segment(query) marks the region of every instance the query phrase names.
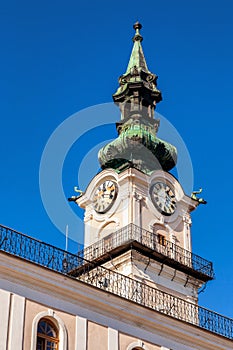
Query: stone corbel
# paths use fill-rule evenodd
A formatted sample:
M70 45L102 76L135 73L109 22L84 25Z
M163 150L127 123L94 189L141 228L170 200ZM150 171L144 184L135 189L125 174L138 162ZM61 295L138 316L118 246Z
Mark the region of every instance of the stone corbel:
M159 222L160 224L164 224L164 217L161 215L159 218Z
M88 213L86 212L84 216L84 222L87 222L93 219L93 214L92 213Z
M182 219L183 219L183 223L184 222L190 226L191 226L192 222L191 217L190 216L186 214L187 215L184 215Z
M142 195L136 192L135 193L134 191L133 196L136 200L137 201L139 202L143 200L144 198Z

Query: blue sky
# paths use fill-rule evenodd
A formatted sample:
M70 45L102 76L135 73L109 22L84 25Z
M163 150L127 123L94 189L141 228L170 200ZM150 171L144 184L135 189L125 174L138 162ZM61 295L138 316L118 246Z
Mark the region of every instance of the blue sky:
M39 170L42 153L49 138L56 128L67 118L85 108L109 102L118 85L118 77L125 72L132 46L133 24L137 19L142 23L143 47L149 69L159 76L158 85L163 94L163 100L158 106L157 111L170 121L182 137L190 153L194 171L194 188L204 187L203 196L209 203L205 206L201 206L193 214L192 239L194 252L214 262L216 280L208 284L205 292L200 294L200 304L220 313L233 317L233 308L229 306L233 291L233 262L232 253L233 241L232 218L233 178L232 155L232 112L233 48L232 44L233 26L233 0L207 0L121 1L90 1L86 2L68 1L43 1L38 2L20 1L9 1L1 4L0 19L1 45L1 105L1 178L0 185L1 201L0 222L5 225L60 247L65 247L65 236L54 226L46 212L40 195L39 182ZM109 116L109 124L92 129L75 143L67 154L62 171L62 186L66 197L73 195L73 187L78 184L77 176L81 162L91 160L87 177L93 177L99 165L92 161L99 144L116 136L113 122L119 118L117 110L113 110ZM82 227L77 227L77 240L82 241ZM77 132L86 121L80 117ZM72 211L81 217L81 212L73 206ZM58 212L55 194L53 211ZM70 241L70 249L76 250L75 243ZM99 108L95 118L103 118ZM104 118L108 112L104 106ZM85 158L89 151L94 152ZM61 151L59 147L54 153Z

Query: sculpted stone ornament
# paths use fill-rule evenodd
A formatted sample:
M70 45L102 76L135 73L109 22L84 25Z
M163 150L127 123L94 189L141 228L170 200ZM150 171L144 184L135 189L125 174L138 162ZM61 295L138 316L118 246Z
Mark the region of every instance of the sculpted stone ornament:
M199 204L207 204L207 200L206 202L203 198L199 198L198 199L197 194L200 194L202 192L202 188L200 188L199 191L193 191L191 195L191 198L197 201L198 201Z
M80 191L76 185L74 188L75 193L76 192L80 194L77 196L73 196L67 199L69 200L67 201L74 202L81 196L82 196L83 192L81 189Z
M142 195L136 192L134 192L133 195L136 201L140 202L141 201L144 199Z

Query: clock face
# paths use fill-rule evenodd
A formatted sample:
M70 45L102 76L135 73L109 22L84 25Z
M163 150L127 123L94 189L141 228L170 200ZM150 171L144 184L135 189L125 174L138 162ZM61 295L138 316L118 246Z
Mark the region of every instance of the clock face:
M156 183L152 185L151 190L150 192L152 201L158 211L165 215L170 215L174 213L176 209L176 200L175 195L171 188L165 183L161 182L156 182Z
M93 206L96 212L100 213L104 213L108 211L110 209L114 202L116 198L117 194L117 184L110 180L106 180L106 181L99 185L96 190L93 199Z

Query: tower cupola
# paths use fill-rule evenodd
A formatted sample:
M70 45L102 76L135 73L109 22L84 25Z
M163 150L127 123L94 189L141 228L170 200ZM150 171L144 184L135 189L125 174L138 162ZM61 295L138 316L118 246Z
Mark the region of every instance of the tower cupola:
M119 171L127 166L136 168L146 174L150 174L155 170L161 169L167 171L171 170L176 164L177 158L177 152L175 147L167 142L162 140L157 137L157 133L160 121L154 118L154 111L157 103L162 100L162 96L157 87L157 76L149 71L143 51L141 43L143 39L140 32L142 26L138 21L133 26L135 30L135 34L133 38L133 47L127 68L125 74L121 75L119 79L119 87L113 97L114 102L120 108L121 114L121 120L116 125L118 134L118 138L105 146L99 151L99 161L102 169L108 168L112 168Z

